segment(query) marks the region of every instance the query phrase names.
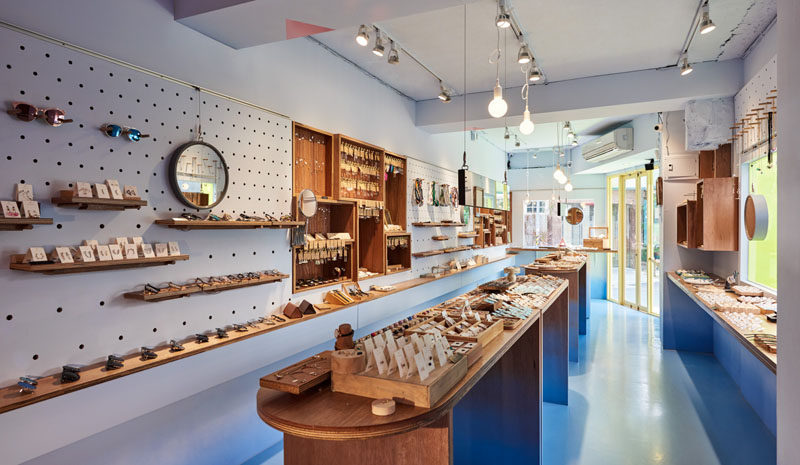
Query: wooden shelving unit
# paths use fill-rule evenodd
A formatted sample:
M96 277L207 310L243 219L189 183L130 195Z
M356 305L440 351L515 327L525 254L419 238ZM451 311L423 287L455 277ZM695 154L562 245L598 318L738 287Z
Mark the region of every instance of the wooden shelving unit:
M420 227L463 227L467 225L463 223L438 222L414 222L411 226Z
M212 293L278 282L290 277L284 274L270 276L250 279L244 279L240 282L236 282L212 284L205 284L201 285L192 283L183 285L179 290L159 292L160 293L148 293L144 291L137 291L124 293L125 298L150 302L157 302L191 296L192 294Z
M183 220L171 218L169 219L160 219L153 222L156 224L184 231L196 229L202 230L217 229L286 229L301 226L306 223L302 221L223 221L201 220Z
M147 201L139 199L114 199L84 198L75 196L73 191L69 190L61 190L58 197L52 198L52 203L57 206L64 208L74 208L86 210L101 210L120 211L128 209L139 209L144 206L147 206Z
M739 229L738 219L739 215L738 178L732 177L702 178L696 185L696 200L689 200L676 206L677 219L676 224L677 244L686 248L710 251L738 251Z
M383 210L376 222L374 218L359 219L357 235L358 239L358 269L363 268L378 275L369 276L371 278L380 275L385 274L387 259L386 254L387 250L386 241L386 237L383 230L384 216Z
M384 149L366 142L340 134L333 135L333 168L332 172L333 180L333 194L336 199L341 199L383 201L385 192L384 169ZM343 169L344 164L348 162L345 148L347 145L354 146L366 150L371 151L377 156L377 160L367 162L363 162L377 170L378 176L365 176L364 182L375 182L378 186L378 190L373 197L356 191L351 191L345 188L342 181L350 179L350 173Z
M83 262L68 264L57 263L49 264L37 264L23 263L24 254L13 254L10 258L10 269L19 271L34 272L48 274L63 274L102 271L131 268L166 265L174 264L178 261L184 261L189 259L189 255L181 255L165 257L144 258L107 261Z
M53 224L53 218L0 218L0 231L17 231L33 229L33 225L49 225Z
M300 123L294 122L293 127L294 136L293 141L293 192L295 196L304 189L311 189L318 198L335 198L333 175L333 164L334 153L333 134Z
M385 156L384 167L386 174L384 202L385 203L386 219L386 224L391 224L398 225L405 230L407 226L407 157L386 151Z

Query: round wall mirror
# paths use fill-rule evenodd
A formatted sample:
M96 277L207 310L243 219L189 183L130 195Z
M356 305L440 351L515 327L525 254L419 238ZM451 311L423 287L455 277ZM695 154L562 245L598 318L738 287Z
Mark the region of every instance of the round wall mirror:
M570 225L576 225L582 222L584 216L583 212L580 208L576 207L572 207L567 211L566 220Z
M220 152L213 145L200 141L194 141L182 145L174 153L171 160L170 173L170 179L174 193L182 202L191 207L201 209L209 209L217 205L225 197L228 185L228 167Z
M308 218L312 217L316 214L317 210L318 204L316 197L312 190L308 189L304 189L298 196L298 209L304 216Z
M765 239L768 231L768 227L769 219L767 202L763 195L755 194L750 194L746 199L744 211L744 218L745 230L747 238L752 241L759 241Z

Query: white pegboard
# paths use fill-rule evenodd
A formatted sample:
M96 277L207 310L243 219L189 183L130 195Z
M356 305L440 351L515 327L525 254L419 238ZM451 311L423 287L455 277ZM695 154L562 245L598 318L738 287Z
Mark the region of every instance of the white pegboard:
M777 88L777 55L769 60L766 64L734 97L734 109L736 121L741 121L742 118L754 108L761 107L760 102L765 102L767 97L771 95L770 91ZM741 164L762 157L766 155L767 147L766 145L743 156L739 155L741 151L742 144L740 139L733 146L736 161L735 165L737 172Z
M63 363L94 363L112 353L125 354L140 348L277 311L292 295L289 281L159 303L144 303L121 298L123 293L147 283L184 282L198 277L276 268L288 274L292 269L286 230L177 231L154 225L154 220L192 211L173 196L167 176L170 157L178 146L195 138L199 111L205 141L219 148L230 169L228 195L214 211L278 216L291 211L291 120L195 90L5 29L0 29L0 88L7 108L11 101L22 101L41 107L60 107L76 122L55 129L40 121L26 123L7 115L0 115L0 199L12 199L16 182L33 184L35 198L41 202L42 216L54 218L54 225L21 232L1 232L3 258L32 246L79 245L83 239L97 239L103 244L118 236L142 236L147 243L178 241L183 252L191 256L189 261L170 266L53 276L0 269L6 293L0 323L0 348L6 359L0 367L0 384L5 385L26 374L38 375L56 372ZM54 207L49 199L76 181L101 182L108 178L137 186L148 207L121 212L87 211ZM107 122L136 128L151 136L138 142L106 137L98 128Z

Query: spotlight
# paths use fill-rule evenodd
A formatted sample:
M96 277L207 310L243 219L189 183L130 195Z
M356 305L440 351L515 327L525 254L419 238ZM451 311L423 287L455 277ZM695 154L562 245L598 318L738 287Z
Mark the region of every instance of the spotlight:
M536 159L538 155L538 154L534 152L532 155L533 158Z
M534 124L531 120L530 111L526 108L523 115L523 120L519 127L520 132L525 135L528 135L534 132ZM527 101L526 104L527 106Z
M359 46L367 46L369 42L369 37L366 25L362 24L359 29L358 33L355 39Z
M499 79L497 79L496 84L493 91L493 98L490 102L488 106L488 112L492 117L497 118L503 117L506 113L508 108L507 104L503 98L502 93L502 87L500 86Z
M515 134L515 147L520 147L521 144L517 136Z
M573 187L574 188L570 180L568 178L565 185L564 184L564 189L566 192L570 192L573 191Z
M505 128L504 139L510 139L510 133L508 127L506 126Z
M528 76L529 81L534 82L541 80L542 76L541 72L538 67L534 64L536 63L534 61L533 64L529 73L529 78Z
M692 66L690 65L688 61L688 57L684 54L681 59L682 63L680 68L680 72L681 76L685 76L691 73L693 70Z
M709 4L707 0L703 6L702 15L702 19L699 28L701 34L703 35L712 32L716 27L712 20L710 19L709 10Z
M578 146L578 142L577 138L576 138L572 140L571 145L573 147L574 147Z
M501 9L500 13L496 17L496 26L503 29L511 27L511 23L510 16L506 13L504 9Z
M532 56L529 48L526 44L522 44L518 53L518 64L526 64L532 62Z
M440 80L440 93L438 96L439 99L444 102L447 103L451 101L451 97L449 92L444 86L442 82Z
M372 51L376 56L383 57L385 49L383 45L383 41L381 37L380 33L376 28L376 34L375 45Z
M399 63L399 55L397 50L393 41L391 41L391 45L388 59L388 63L391 64L395 64Z

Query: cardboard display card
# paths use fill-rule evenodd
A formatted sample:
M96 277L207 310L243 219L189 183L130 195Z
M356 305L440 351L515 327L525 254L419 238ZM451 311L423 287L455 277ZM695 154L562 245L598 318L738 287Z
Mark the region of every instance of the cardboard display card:
M155 253L156 257L167 257L169 256L168 245L165 243L156 243L155 246Z
M125 185L123 189L123 197L126 199L136 200L140 200L137 187L133 185Z
M97 253L97 257L99 261L108 261L112 260L111 253L108 245L97 245L96 248Z
M402 378L407 378L410 373L409 369L408 364L405 357L403 349L398 349L394 354L394 358L397 365L399 376Z
M118 181L117 180L107 179L105 182L107 186L112 199L118 200L122 200L124 199L123 195L122 190Z
M93 185L94 195L99 199L110 199L110 196L108 188L105 184L97 183Z
M74 263L74 260L71 251L69 247L56 247L54 253L56 259L57 256L57 261L64 264Z
M377 367L379 374L383 375L388 373L388 365L384 355L384 351L379 348L373 349L373 354Z
M26 253L26 258L25 256L24 262L28 263L32 263L43 262L48 261L47 255L43 247L30 247Z
M124 258L123 254L122 249L118 244L109 244L108 247L111 257L112 260L123 260Z
M405 354L405 358L408 364L409 368L409 374L416 369L416 364L414 359L415 353L413 345L407 344L403 349Z
M33 186L29 184L16 183L16 202L32 201L34 200L33 193Z
M40 214L39 203L36 201L30 200L26 200L21 202L22 209L22 213L23 217L28 218L40 218Z
M156 257L154 252L151 244L143 243L140 246L143 258L152 258Z
M139 258L137 245L133 244L126 244L124 250L125 258L128 259L137 259Z
M21 217L21 214L18 207L17 202L13 201L0 201L0 205L2 206L3 214L3 218L10 218L17 219Z
M91 184L87 182L74 182L74 195L80 198L93 198Z
M423 355L418 353L414 357L415 362L418 373L421 381L424 381L428 376L431 370L429 370L428 364L425 359Z
M92 247L83 245L78 247L81 255L81 262L95 262L95 256Z
M177 256L181 255L180 249L177 241L172 241L168 243L168 248L169 256Z

